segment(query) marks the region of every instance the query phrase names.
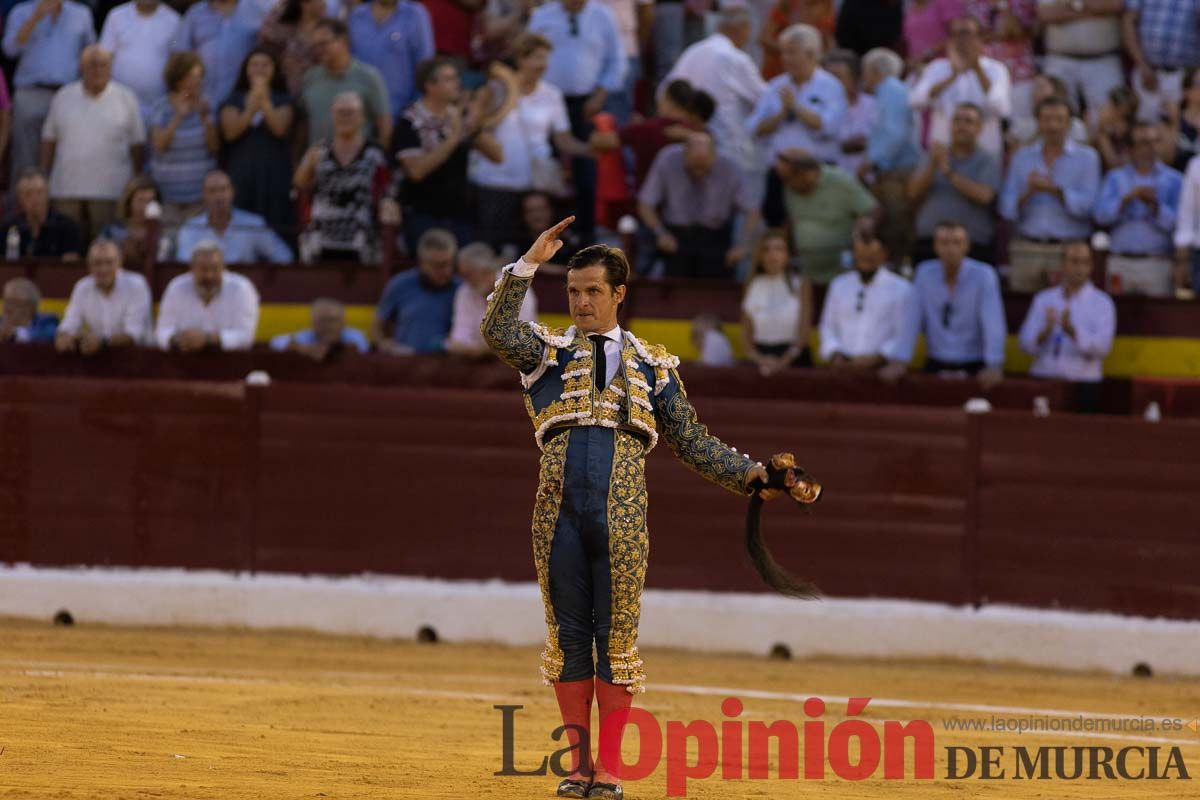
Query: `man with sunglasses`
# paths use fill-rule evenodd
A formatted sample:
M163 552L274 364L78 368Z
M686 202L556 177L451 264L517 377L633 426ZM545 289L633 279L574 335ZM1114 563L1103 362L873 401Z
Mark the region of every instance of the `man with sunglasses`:
M950 376L975 375L984 389L989 388L1002 380L1006 333L1004 310L997 275L991 266L967 257L970 244L969 236L960 222L944 221L935 230L934 247L937 258L920 263L913 280L918 308L911 334L914 338L918 329L925 332L927 357L924 369L928 373Z
M840 275L831 282L824 304L820 324L820 358L834 369L843 371L874 372L885 382L895 382L904 374L911 359L914 342L911 332L917 309L910 283L888 268L889 252L871 220L863 219L856 224L852 242L855 269Z

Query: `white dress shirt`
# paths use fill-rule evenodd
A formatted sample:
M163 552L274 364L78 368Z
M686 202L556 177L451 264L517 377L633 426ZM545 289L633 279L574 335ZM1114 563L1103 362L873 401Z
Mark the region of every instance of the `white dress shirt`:
M91 274L82 278L74 285L59 330L76 336L85 325L93 333L106 340L120 334L130 335L138 345L149 342L152 298L148 283L142 275L119 269L112 289L107 293L101 292Z
M1062 286L1044 289L1035 296L1018 335L1021 348L1036 359L1029 370L1032 376L1078 381L1099 382L1103 376L1103 361L1111 350L1116 326L1115 304L1107 294L1088 282L1068 299ZM1056 320L1052 332L1040 346L1036 339L1046 325L1047 309L1054 309ZM1075 330L1075 336L1071 337L1062 330L1061 321L1063 310L1070 308L1070 320Z
M832 281L828 289L820 322L820 357L827 361L837 352L849 358L879 355L890 361L909 362L912 356L913 338L909 333L916 310L912 286L909 281L881 266L870 281L864 284L861 274L857 269L841 274Z
M208 303L204 303L198 294L190 271L169 281L162 298L155 335L158 345L165 350L170 348L172 336L188 328L219 334L222 350L248 350L253 343L259 314L259 296L252 282L242 275L226 270L217 293Z
M743 123L753 110L766 89L766 85L757 66L748 54L738 49L728 37L720 33L715 33L689 47L683 52L660 87L659 92L674 79L683 79L712 96L716 109L710 125L719 148L733 159L743 171L753 171L763 168L753 140Z
M932 87L952 76L953 68L948 58L936 58L924 68L910 93L910 104L915 109L931 109L929 136L930 142L948 144L950 137L950 122L956 107L963 102L973 103L983 109L983 126L978 141L979 147L999 156L1003 150L1001 121L1011 115L1012 93L1009 71L1003 62L981 55L979 62L990 83L989 90L985 93L978 77L973 70L962 73L935 98L929 97Z

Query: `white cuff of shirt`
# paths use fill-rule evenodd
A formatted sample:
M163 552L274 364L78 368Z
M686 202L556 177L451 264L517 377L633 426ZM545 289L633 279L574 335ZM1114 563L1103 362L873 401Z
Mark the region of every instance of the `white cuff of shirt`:
M505 270L517 277L524 278L532 277L538 269L538 265L531 265L525 262L523 258L505 268Z

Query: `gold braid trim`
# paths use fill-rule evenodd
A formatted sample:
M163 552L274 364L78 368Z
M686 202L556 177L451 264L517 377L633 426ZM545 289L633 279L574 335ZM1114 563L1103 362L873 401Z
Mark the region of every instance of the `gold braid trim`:
M562 499L566 454L570 431L545 444L540 464L539 483L535 503L532 525L532 539L535 568L544 606L547 635L540 668L544 684L552 685L561 675L564 657L559 642L559 630L550 596L549 583L550 552Z
M649 544L646 517L648 499L644 477L644 456L642 443L633 435L618 429L614 434L614 450L612 472L610 478L607 513L611 586L611 623L608 647L614 685L624 685L631 694L645 692L645 674L636 643L640 618L641 598L647 564Z

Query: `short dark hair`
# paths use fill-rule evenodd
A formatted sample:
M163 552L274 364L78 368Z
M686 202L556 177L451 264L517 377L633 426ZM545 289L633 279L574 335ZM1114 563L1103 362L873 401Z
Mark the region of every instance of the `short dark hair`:
M665 96L682 109L690 110L695 90L693 86L687 81L683 79L674 79L668 83L664 90Z
M827 69L831 66L844 65L850 70L852 76L856 78L860 77L862 72L861 61L858 55L853 51L846 49L835 49L828 52L821 60L821 65Z
M709 122L715 113L716 107L715 101L709 93L700 89L694 89L688 108L698 119L705 123Z
M627 258L621 249L603 244L594 244L579 251L570 258L567 267L568 271L598 266L603 267L606 281L614 291L618 287L627 285L629 280L630 268Z
M954 110L955 113L963 108L973 112L982 120L983 116L984 116L982 107L977 103L970 101L963 101L956 104Z
M454 58L444 55L437 55L422 62L417 66L415 76L417 86L423 93L427 85L433 81L438 70L448 66L458 71L458 65Z
M194 51L181 51L171 54L166 63L163 74L165 84L168 91L174 91L178 86L197 65L206 71L203 61Z
M349 39L349 31L347 25L341 20L331 17L323 17L315 24L315 28L327 30L334 38Z
M955 219L941 219L935 226L935 232L941 230L960 230L966 231L965 225L961 222Z
M1034 118L1040 118L1041 113L1045 108L1058 107L1066 108L1069 116L1071 112L1070 106L1066 98L1055 95L1051 95L1042 99L1036 104Z

